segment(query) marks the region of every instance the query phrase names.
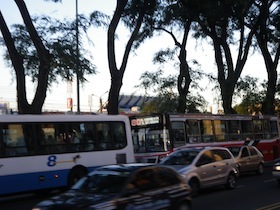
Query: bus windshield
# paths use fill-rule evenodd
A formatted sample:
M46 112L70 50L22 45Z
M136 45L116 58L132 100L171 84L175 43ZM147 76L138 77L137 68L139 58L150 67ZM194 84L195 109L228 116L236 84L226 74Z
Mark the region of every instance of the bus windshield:
M136 130L132 130L133 141L134 145L134 149L135 153L148 152L156 152L165 151L164 143L163 131L161 130L156 130L144 128L143 128Z

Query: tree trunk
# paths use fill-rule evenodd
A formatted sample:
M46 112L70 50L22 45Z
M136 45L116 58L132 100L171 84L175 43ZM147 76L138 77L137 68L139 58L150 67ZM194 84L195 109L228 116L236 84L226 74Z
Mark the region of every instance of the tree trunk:
M107 46L108 50L108 56L109 68L111 76L111 87L109 92L108 105L108 109L107 107L108 114L118 114L118 99L120 91L122 84L123 77L126 67L128 60L129 54L131 50L133 43L136 39L144 18L145 12L149 6L148 1L145 1L143 8L139 8L139 13L135 27L127 43L120 68L117 68L115 53L115 35L116 29L121 18L126 5L128 0L117 0L117 4L115 12L111 21L109 25L108 32L107 36L108 36Z
M177 86L179 94L179 101L178 105L177 112L181 113L185 113L187 105L186 106L187 98L186 99L191 81L190 75L189 72L189 67L186 61L186 52L185 48L181 48L181 51L179 56L180 64L180 72L178 78Z
M191 82L190 71L189 66L187 62L187 55L186 46L189 32L191 23L192 22L191 20L187 20L185 27L184 33L183 40L181 45L177 44L180 48L179 60L180 62L180 72L178 78L177 87L179 94L179 100L177 110L177 112L181 113L185 113L186 112L187 104L186 106L187 99L187 95L189 91L189 87Z
M30 105L26 105L28 104L23 105L21 110L19 110L21 114L22 113L40 114L42 112L42 108L45 101L48 84L48 77L50 69L51 57L48 51L45 47L34 26L32 22L32 20L28 11L26 5L23 0L15 0L27 29L33 42L38 54L40 65L39 64L38 77L37 86L35 94L33 101ZM17 93L20 94L21 92Z
M270 115L275 113L275 103L274 105L275 99L276 88L277 78L277 69L276 71L277 66L275 66L271 58L269 53L268 52L265 54L263 54L263 56L266 62L266 67L268 75L268 83L266 92L266 96L262 104L262 108L261 110L262 114L266 114Z
M226 114L236 114L236 112L232 107L232 99L234 88L235 83L229 83L225 81L224 82L220 83L222 99L224 112Z
M270 115L275 113L275 103L274 105L275 99L276 88L277 78L277 69L280 53L280 47L278 42L277 45L279 46L275 46L275 53L274 62L271 54L268 46L269 46L268 42L270 41L267 32L267 21L269 18L269 8L270 6L267 1L263 1L262 4L261 9L261 13L260 17L262 17L260 20L260 29L256 34L257 40L263 56L268 76L268 83L266 92L266 96L262 104L262 108L261 110L262 114L268 114Z
M21 55L17 52L14 41L3 17L0 12L0 28L8 50L11 60L13 66L15 70L16 79L17 83L17 94L18 110L19 114L40 114L45 100L48 84L48 74L49 74L51 58L49 53L44 46L41 39L38 34L33 24L30 16L26 6L23 0L15 0L30 36L38 53L40 64L38 72L38 84L34 98L32 104L30 105L27 100L26 93L26 85L25 72Z
M107 109L108 110L108 114L110 114L114 115L119 113L118 106L119 105L118 102L120 91L120 90L122 86L122 77L119 75L117 74L112 78L111 87L109 92L108 103L109 101Z

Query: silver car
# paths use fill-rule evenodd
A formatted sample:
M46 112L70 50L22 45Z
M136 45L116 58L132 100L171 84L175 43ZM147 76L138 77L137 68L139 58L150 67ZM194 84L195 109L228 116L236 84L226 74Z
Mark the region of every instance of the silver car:
M263 155L256 147L252 146L248 146L244 145L245 146L235 146L229 147L227 148L231 151L235 158L238 163L238 167L239 173L251 172L255 172L259 175L262 175L264 172L264 159Z
M223 147L207 147L205 148L188 148L176 150L159 163L162 164L167 165L177 170L184 178L186 182L192 189L192 195L196 197L199 193L200 189L221 185L225 185L229 189L234 189L236 186L236 180L238 176L237 165L236 160L228 149Z

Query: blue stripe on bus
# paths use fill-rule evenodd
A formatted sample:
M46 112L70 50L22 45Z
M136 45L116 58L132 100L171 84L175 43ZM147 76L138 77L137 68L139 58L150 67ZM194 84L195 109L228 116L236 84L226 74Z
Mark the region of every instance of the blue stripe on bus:
M58 188L67 186L68 177L70 170L68 169L66 170L62 170L50 171L30 173L10 175L0 176L0 195L15 193L25 192L39 190L51 188ZM97 168L97 166L93 166L95 167L88 167L88 171L90 172Z
M57 171L53 171L39 172L34 173L18 174L12 175L0 176L0 181L1 185L0 190L0 195L5 194L15 193L29 191L37 190L41 189L54 188L65 186L67 185L67 179L69 171L70 170L61 170Z

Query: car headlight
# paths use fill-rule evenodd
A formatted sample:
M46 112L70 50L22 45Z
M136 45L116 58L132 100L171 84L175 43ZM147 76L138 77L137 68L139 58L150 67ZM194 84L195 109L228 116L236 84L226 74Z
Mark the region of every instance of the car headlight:
M275 165L273 168L273 170L278 171L280 171L280 165Z

